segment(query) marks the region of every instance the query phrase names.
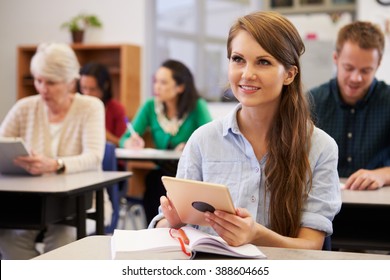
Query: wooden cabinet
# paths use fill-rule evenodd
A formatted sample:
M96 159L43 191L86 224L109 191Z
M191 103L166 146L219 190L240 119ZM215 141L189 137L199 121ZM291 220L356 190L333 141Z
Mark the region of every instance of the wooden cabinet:
M283 14L294 14L317 13L330 13L349 12L353 14L356 12L356 0L270 0L266 1L263 1L263 6L265 10L271 10L279 12Z
M141 50L139 46L126 44L116 45L80 44L75 44L70 46L74 49L81 65L91 61L95 61L105 64L109 69L113 84L113 90L114 98L118 100L125 106L127 115L131 119L136 112L140 104L140 88L141 78L140 74L141 60ZM36 50L36 46L30 45L28 46L18 46L18 53L17 78L17 98L19 99L37 93L34 87L33 80L30 70L30 61Z

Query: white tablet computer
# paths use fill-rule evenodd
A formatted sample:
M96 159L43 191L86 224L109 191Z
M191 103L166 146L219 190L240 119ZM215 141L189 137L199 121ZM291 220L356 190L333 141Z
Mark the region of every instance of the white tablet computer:
M5 174L31 175L24 169L14 164L13 161L16 157L21 156L28 156L29 154L26 148L22 139L15 137L0 137L0 173Z
M208 211L210 212L214 212L214 210L220 210L235 214L235 209L228 187L224 185L192 180L175 178L176 177L163 176L162 181L167 191L167 195L174 205L182 222L190 224L206 226L209 224L204 221L204 212Z

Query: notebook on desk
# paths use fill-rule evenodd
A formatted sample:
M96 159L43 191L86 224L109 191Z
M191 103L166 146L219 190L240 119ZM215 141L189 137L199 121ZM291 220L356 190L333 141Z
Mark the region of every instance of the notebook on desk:
M0 137L0 174L10 174L27 175L31 175L24 169L14 164L13 161L16 158L20 156L28 156L29 154L22 139L17 137Z

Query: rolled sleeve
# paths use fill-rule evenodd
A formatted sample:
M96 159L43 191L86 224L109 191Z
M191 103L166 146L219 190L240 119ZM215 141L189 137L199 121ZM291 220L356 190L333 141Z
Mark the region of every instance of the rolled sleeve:
M310 228L325 232L327 235L331 235L333 232L332 222L335 216L341 209L341 196L339 178L337 170L338 154L338 147L334 140L324 132L316 128L313 135L312 146L312 150L310 154L310 160L313 176L312 188L308 195L307 202L304 207L302 217L301 226Z

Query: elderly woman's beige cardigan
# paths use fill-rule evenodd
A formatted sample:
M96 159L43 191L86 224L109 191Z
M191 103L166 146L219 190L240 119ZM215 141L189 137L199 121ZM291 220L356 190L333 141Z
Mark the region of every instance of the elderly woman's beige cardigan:
M18 101L9 112L2 123L0 130L0 136L17 137L21 137L28 148L39 154L43 154L51 158L60 157L64 160L66 168L66 173L71 173L89 170L100 170L104 153L105 143L105 132L104 105L98 98L76 94L70 109L63 122L57 154L53 155L51 149L51 138L48 119L47 108L40 96L36 95L24 98Z

